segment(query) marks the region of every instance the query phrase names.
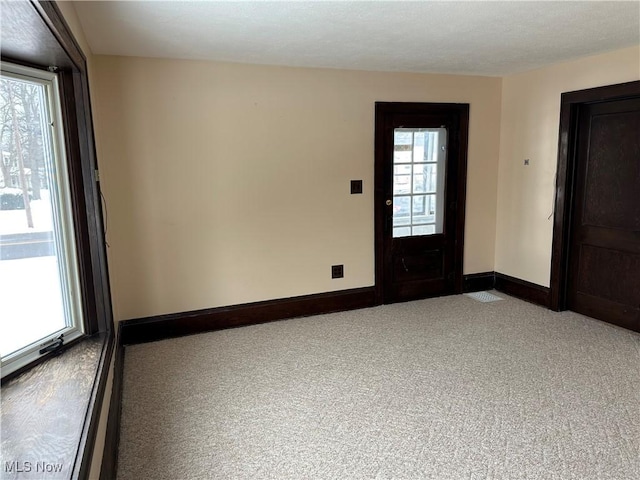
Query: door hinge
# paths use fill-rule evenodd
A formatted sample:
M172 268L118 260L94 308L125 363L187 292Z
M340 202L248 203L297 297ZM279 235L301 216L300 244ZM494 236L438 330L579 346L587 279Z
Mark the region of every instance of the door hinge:
M95 182L100 182L100 174L98 169L95 169L94 172Z

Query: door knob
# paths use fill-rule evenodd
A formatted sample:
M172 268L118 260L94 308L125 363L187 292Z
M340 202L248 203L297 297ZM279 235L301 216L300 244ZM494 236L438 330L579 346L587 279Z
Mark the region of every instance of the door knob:
M385 202L387 206L391 206L392 204L392 200L388 199L389 200L385 200L387 201Z

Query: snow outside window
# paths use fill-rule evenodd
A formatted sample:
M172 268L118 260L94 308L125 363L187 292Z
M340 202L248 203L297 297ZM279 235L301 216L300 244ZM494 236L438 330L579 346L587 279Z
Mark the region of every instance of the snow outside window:
M63 341L65 343L82 335L82 310L70 193L63 138L57 77L53 73L3 63L0 81L1 158L0 163L0 356L3 376L24 366L51 350Z

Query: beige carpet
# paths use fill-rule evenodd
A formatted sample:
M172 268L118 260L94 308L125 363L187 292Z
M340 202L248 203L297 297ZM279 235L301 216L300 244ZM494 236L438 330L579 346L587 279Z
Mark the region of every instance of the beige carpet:
M500 294L506 300L485 304L464 296L454 296L254 326L126 347L118 479L333 479L368 478L427 479L616 479L640 479L640 335L569 312L558 314Z

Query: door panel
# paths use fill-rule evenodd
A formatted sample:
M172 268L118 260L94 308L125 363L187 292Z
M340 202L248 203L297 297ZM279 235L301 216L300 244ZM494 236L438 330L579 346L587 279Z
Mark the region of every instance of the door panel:
M582 106L578 122L576 188L572 209L571 240L570 244L567 301L569 309L629 328L640 329L640 98L597 103Z
M464 219L464 199L466 180L466 144L468 120L468 105L456 104L428 104L376 103L376 288L381 302L389 303L460 292L462 283L462 254Z

